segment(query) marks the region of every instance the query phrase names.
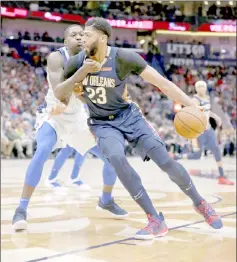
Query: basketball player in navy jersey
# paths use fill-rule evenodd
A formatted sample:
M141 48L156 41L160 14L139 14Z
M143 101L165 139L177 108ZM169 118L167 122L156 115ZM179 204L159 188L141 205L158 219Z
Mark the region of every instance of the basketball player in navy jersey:
M222 227L222 221L215 211L197 191L189 175L182 165L170 158L164 143L149 125L136 104L128 100L127 89L127 77L132 73L138 74L145 80L156 86L170 98L185 106L190 106L197 107L196 103L171 82L164 78L144 61L141 56L134 52L108 46L108 40L111 35L112 29L109 23L104 18L93 18L86 21L83 37L84 50L70 59L65 70L65 75L68 84L56 89L55 96L62 101L73 91L73 86L77 83L81 83L83 87L83 98L88 105L90 116L88 120L88 125L96 137L98 146L114 168L120 180L132 197L148 216L148 226L136 233L136 239L153 239L154 237L163 236L168 233L168 229L165 223L162 213L157 213L138 175L128 162L125 155L125 139L129 142L141 156L144 161L151 159L165 172L169 175L170 179L177 184L184 193L191 198L196 210L203 215L207 223L213 228L218 229ZM101 64L101 69L96 72L90 73L83 69L83 64L92 60L96 61Z
M218 168L219 175L218 179L218 183L221 184L230 185L234 185L234 183L226 178L224 175L223 165L222 162L221 153L218 145L218 141L215 132L209 123L209 118L211 117L216 120L217 126L221 126L222 122L219 116L218 116L213 112L211 111L211 107L210 98L207 94L207 86L206 82L202 81L199 81L195 83L195 87L197 94L194 95L193 99L198 106L202 106L204 108L204 112L206 115L208 120L208 124L207 129L204 133L197 138L199 149L199 150L193 153L184 154L183 157L185 159L196 159L196 160L200 159L204 149L206 149L210 150L215 158Z
M127 212L119 207L114 201L111 195L112 189L116 180L116 174L114 169L102 155L99 149L95 145L95 140L88 128L87 123L87 115L83 104L77 97L78 91L78 87L73 84L73 91L64 98L65 106L55 97L54 93L57 88L66 86L68 81L64 81L64 67L69 57L78 53L81 49L81 38L82 28L77 25L72 25L65 30L65 47L61 48L55 52L51 53L48 58L47 67L49 89L45 99L46 101L46 108L41 108L41 113L37 114L37 121L36 128L38 129L37 136L37 149L27 170L22 194L19 205L16 210L12 222L14 230L24 230L27 226L27 208L32 195L41 178L44 164L49 157L53 149L62 147L68 144L80 152L84 153L90 149L96 155L102 159L107 167L103 173L104 182L103 193L99 200L97 209L109 212L114 216L118 218L122 218L127 216ZM96 71L101 68L97 62L89 61L82 67L87 73Z

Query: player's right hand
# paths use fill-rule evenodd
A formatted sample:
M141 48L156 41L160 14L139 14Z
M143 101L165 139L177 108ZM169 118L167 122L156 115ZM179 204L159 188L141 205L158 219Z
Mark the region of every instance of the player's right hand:
M87 71L85 72L90 73L99 72L101 69L102 65L98 62L94 60L90 59L86 59L83 65L83 68Z
M205 110L206 109L202 106L197 106L197 108L199 108L203 113Z

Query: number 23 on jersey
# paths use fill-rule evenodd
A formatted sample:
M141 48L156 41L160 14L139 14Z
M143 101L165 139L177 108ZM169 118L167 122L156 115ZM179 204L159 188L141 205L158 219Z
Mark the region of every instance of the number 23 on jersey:
M95 89L88 87L86 89L87 93L88 91L88 96L91 101L96 104L105 104L107 103L106 90L104 87L99 87Z

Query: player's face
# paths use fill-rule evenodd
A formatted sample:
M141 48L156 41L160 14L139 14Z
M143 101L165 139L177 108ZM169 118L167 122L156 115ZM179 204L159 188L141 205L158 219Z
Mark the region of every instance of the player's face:
M65 42L66 46L74 53L75 53L79 52L82 48L82 35L83 29L81 27L77 26L69 28L69 30L68 35Z
M98 53L100 45L102 45L104 41L103 40L103 34L100 32L96 30L91 26L87 26L89 27L85 27L82 38L83 46L88 56L94 56Z

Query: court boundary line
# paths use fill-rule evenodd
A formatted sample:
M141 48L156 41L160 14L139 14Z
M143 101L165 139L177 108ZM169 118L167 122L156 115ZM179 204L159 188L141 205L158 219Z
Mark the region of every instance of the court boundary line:
M55 258L61 257L77 253L85 252L86 251L95 249L112 245L116 244L120 244L120 243L132 240L137 240L133 237L129 237L131 238L127 238L110 242L105 243L88 247L86 248L82 248L75 250L70 251L46 257L43 257L36 259L25 261L26 262L36 262L48 260ZM169 231L175 230L178 229L197 224L200 224L206 221L204 220L200 220L195 222L194 222L178 226L170 228L169 227ZM237 212L233 212L231 213L226 214L220 217L223 217L221 218L229 216L236 215ZM143 241L145 240L141 240L139 241Z

